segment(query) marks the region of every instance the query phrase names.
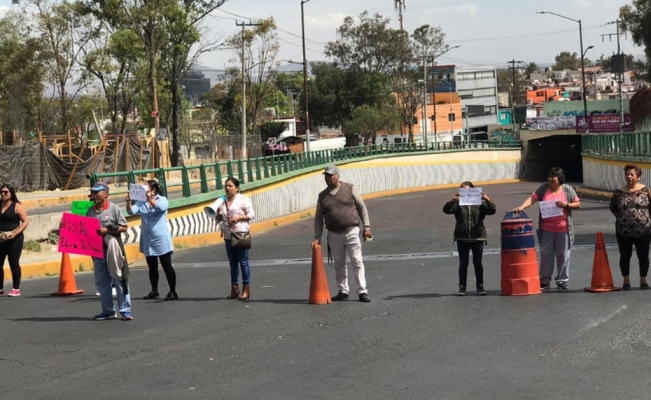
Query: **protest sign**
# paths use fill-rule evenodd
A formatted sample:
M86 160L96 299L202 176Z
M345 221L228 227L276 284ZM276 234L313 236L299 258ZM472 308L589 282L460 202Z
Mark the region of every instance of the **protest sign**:
M149 189L150 188L146 185L142 185L136 184L131 183L130 186L129 196L131 200L138 201L147 201L147 199L146 194Z
M460 188L459 191L460 196L459 203L461 206L478 205L482 205L482 188Z
M101 228L98 219L67 213L63 213L58 244L58 252L65 253L83 255L103 258L103 237L96 232Z
M89 208L93 206L94 202L90 201L73 201L72 204L71 209L71 213L76 215L85 216Z
M541 215L543 219L554 217L564 216L563 209L556 205L557 200L551 200L547 201L540 201L539 203Z

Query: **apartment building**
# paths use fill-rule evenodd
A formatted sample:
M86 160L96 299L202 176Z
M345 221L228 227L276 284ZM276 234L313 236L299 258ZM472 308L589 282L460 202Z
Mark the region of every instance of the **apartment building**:
M464 112L464 128L471 132L488 132L488 125L498 124L498 100L496 70L494 66L462 66L449 65L445 66L434 66L431 70L431 75L434 83L434 91L437 93L456 92L461 100L461 106L467 113L467 119Z

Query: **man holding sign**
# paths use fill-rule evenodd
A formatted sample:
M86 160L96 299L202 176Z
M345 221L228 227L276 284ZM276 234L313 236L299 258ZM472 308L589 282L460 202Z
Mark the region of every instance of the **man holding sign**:
M574 239L574 232L572 210L581 209L580 200L572 187L566 184L564 171L560 168L554 167L548 171L548 181L540 186L521 206L512 210L517 213L521 212L536 202L540 202L540 213L538 234L540 245L540 273L541 291L549 290L554 268L554 259L557 264L557 274L555 278L558 289L567 290L568 286L571 249Z
M472 182L463 182L460 187L459 193L455 195L451 201L447 202L443 208L443 213L455 215L456 221L454 232L454 242L456 240L459 257L459 287L458 296L464 296L466 292L467 273L470 251L472 250L476 281L477 295L486 295L483 285L483 271L482 258L484 245L487 239L486 231L483 221L487 215L494 215L496 211L496 206L486 194L482 192L481 188L475 188Z
M115 319L115 307L112 297L112 286L116 289L119 311L122 315L122 319L126 321L132 320L130 299L128 283L128 265L122 241L121 234L127 230L127 222L119 207L108 200L109 188L105 182L97 182L91 189L90 198L94 203L85 216L99 220L100 228L96 232L103 237L103 257L93 257L95 282L99 294L103 312L94 317L95 320L102 320Z

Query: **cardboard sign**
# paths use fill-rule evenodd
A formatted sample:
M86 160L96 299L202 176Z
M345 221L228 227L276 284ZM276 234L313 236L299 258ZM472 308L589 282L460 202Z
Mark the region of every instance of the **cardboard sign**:
M460 196L459 203L461 206L482 205L482 188L460 188L459 191Z
M90 209L94 204L94 202L90 201L73 201L72 204L71 209L71 213L76 215L85 216L89 208Z
M58 245L58 252L65 253L83 255L101 258L103 257L103 237L96 232L101 228L98 219L76 215L69 213L63 213Z
M557 200L550 200L548 201L540 201L539 203L541 215L543 219L554 217L563 216L563 208L558 207L556 204Z
M146 185L130 184L130 187L129 196L131 200L140 201L147 201L147 197L146 194L149 189L150 188Z

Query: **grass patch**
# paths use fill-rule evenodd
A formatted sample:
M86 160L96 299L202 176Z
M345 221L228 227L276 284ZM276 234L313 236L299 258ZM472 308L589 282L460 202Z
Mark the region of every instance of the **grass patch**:
M187 249L191 247L187 244L181 243L176 243L175 246L176 249L178 250Z
M59 240L59 236L57 232L52 231L52 232L49 233L48 236L47 242L53 245L57 245Z
M47 277L53 277L58 276L58 273L54 273L46 272L45 275Z
M300 219L303 220L309 219L313 217L312 213L310 212L308 212L308 213L300 215Z
M40 253L42 251L40 243L36 241L32 240L23 243L23 249L28 251Z

